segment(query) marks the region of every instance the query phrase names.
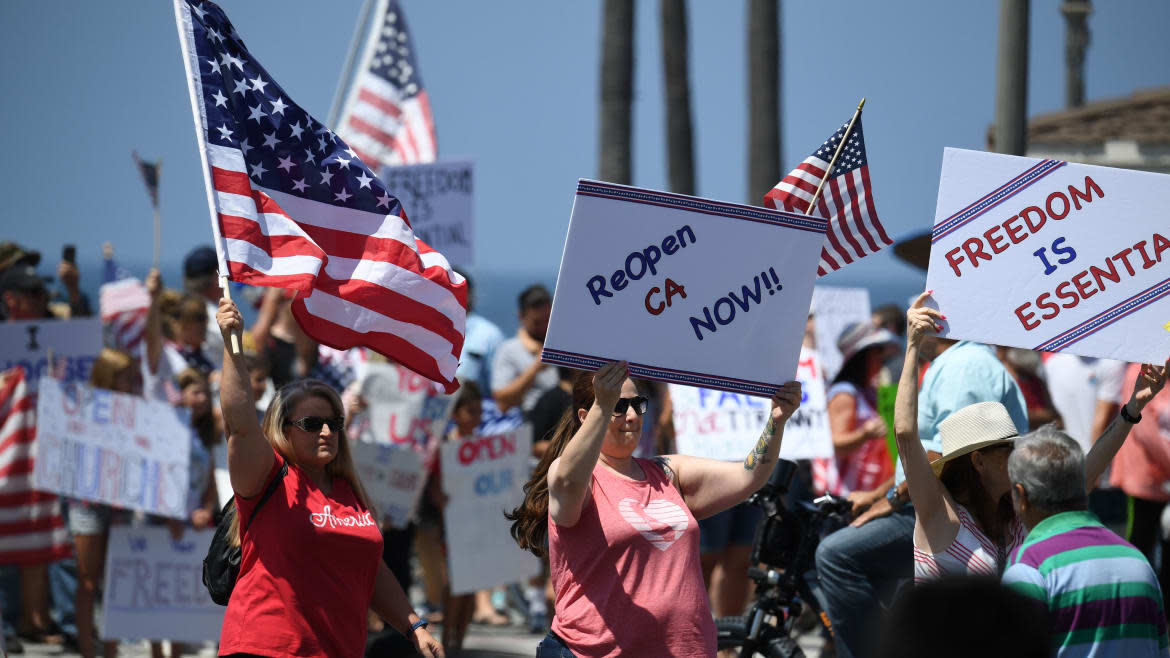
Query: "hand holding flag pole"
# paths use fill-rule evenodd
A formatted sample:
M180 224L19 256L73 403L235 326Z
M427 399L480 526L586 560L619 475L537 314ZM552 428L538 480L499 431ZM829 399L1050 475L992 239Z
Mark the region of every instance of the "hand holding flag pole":
M843 137L839 142L830 162L823 175L809 204L805 214L811 216L826 182L830 176L844 146L848 141L849 137L852 132L855 125L861 114L866 99L863 97L859 103L856 110L847 127Z

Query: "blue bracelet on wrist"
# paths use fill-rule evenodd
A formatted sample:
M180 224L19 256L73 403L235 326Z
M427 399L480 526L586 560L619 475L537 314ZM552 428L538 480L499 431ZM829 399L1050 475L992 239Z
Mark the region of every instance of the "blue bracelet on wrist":
M425 619L421 619L421 618L412 624L410 628L410 633L412 634L419 628L428 628L429 622Z

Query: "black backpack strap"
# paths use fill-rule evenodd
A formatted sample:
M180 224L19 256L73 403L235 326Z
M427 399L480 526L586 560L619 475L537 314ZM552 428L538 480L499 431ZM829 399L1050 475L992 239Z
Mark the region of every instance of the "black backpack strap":
M247 522L243 527L243 531L241 533L241 537L247 529L259 510L275 491L287 473L288 469L287 462L282 460L282 465L277 475L271 480L263 494L254 508Z

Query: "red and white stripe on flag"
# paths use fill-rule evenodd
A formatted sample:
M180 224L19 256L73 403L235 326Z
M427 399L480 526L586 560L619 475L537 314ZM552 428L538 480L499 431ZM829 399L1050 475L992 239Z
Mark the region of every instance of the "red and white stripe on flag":
M368 166L376 172L380 167L433 162L438 158L433 118L428 96L425 90L406 100L400 100L398 90L376 75L366 74L357 79L358 90L352 104L343 116L338 132Z
M140 349L145 332L146 320L150 303L149 294L141 281L131 278L116 281L102 285L99 294L101 317L107 336L107 345L135 353Z
M406 218L328 204L257 185L249 179L243 155L238 149L206 144L225 258L233 281L299 291L292 310L303 330L318 342L340 350L364 345L443 385L450 393L457 388L455 373L465 334L466 280L452 269L445 257L415 238Z
M35 415L36 409L35 397L29 391L24 369L16 368L0 375L0 564L28 565L46 563L68 557L73 551L58 499L55 495L32 490L33 447L36 431Z

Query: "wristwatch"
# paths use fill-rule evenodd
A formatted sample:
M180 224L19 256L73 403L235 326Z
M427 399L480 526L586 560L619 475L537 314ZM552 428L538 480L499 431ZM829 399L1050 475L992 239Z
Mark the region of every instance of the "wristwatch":
M893 484L887 491L885 496L891 507L891 508L896 510L904 506L907 501L902 500L898 493L898 486Z

